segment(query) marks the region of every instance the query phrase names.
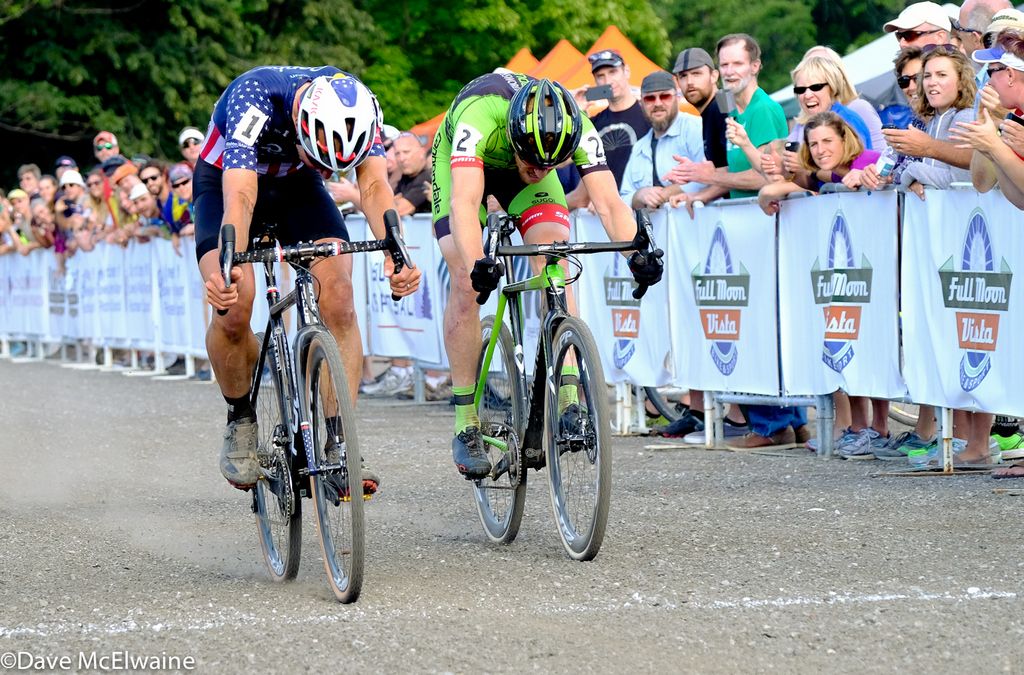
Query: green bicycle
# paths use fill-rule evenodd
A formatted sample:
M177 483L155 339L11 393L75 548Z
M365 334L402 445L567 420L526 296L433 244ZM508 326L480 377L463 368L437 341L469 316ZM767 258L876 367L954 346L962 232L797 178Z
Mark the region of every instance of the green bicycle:
M635 250L645 255L652 252L650 222L645 213L637 211L638 233L632 241L603 243L556 242L538 245L512 245L510 238L516 227L515 219L505 214L491 214L486 221L485 258L504 258L506 282L500 292L496 313L482 321L482 344L474 402L478 410L482 439L493 469L488 476L473 481L475 501L486 535L496 543L509 543L517 536L525 502L528 469L547 469L551 504L560 539L572 560L591 560L597 555L604 537L610 500L612 456L608 391L596 343L584 321L567 313L565 287L577 279L582 268L575 254ZM546 303L532 384L527 375L523 345L523 310L521 295L529 291L543 291ZM520 281L513 280L512 256L545 256L545 265L539 274ZM561 260L576 266L574 277L567 279ZM640 284L632 293L638 300L647 290ZM490 293L480 293L478 302L483 305Z

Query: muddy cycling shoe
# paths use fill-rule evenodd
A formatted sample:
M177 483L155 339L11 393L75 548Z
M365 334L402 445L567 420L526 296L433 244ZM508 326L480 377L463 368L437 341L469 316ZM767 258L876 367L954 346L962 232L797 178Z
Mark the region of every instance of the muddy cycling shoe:
M256 453L258 427L256 419L240 419L228 423L225 429L224 438L220 456L220 467L222 474L235 488L243 490L251 489L262 475Z
M561 435L565 438L583 436L586 432L586 412L577 403L572 403L560 414L560 429Z
M374 472L366 467L363 462L361 469L364 499L367 499L378 492L381 482L379 476ZM325 444L325 460L330 464L342 464L341 452L344 448L344 440L339 444L331 437ZM343 474L331 474L328 478L328 482L337 489L339 497L344 500L348 498L348 489L347 482L342 478Z
M475 427L470 427L459 432L452 442L453 459L459 471L466 479L471 480L485 477L491 472L491 464L484 449L479 429Z

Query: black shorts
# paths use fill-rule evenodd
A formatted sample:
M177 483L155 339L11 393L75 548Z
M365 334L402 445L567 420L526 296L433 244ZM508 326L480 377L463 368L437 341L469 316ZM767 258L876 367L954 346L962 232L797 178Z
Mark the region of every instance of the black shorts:
M249 237L258 236L267 224L277 224L277 239L285 245L328 238L338 238L348 241L349 235L342 216L329 193L320 175L305 167L285 177L259 177L258 192ZM197 261L207 252L218 249L220 232L224 211L224 203L222 179L223 171L200 159L197 163L193 179L194 211Z

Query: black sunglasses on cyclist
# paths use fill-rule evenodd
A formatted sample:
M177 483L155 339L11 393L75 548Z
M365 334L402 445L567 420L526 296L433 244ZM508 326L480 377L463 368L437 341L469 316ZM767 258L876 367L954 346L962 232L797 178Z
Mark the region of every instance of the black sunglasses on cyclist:
M895 34L898 40L908 42L913 42L922 36L936 33L941 31L943 29L935 29L933 30L924 31L910 30L906 30L896 31Z
M809 90L813 92L817 92L821 91L824 87L828 86L828 83L816 83L811 85L803 86L794 86L793 91L796 96L799 96Z
M912 81L916 80L919 74L918 72L913 75L902 75L897 77L897 84L900 89L907 89Z

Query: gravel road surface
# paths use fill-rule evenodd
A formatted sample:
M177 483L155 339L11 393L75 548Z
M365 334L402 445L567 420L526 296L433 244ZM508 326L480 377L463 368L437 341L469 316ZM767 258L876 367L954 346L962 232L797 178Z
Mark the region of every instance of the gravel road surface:
M53 363L0 363L3 428L0 441L0 671L30 663L40 670L88 670L102 659L153 658L201 672L305 672L355 669L367 672L768 672L801 673L920 672L959 673L1024 672L1024 562L1020 540L1023 481L994 481L987 476L879 477L892 464L819 459L798 450L774 455L649 448L658 438L616 438L612 508L605 545L593 563L568 560L554 531L544 476L531 473L527 510L518 539L508 547L486 543L467 487L450 462L451 407L380 399L362 399L358 411L365 458L383 477L383 492L367 506L367 571L363 594L355 605L338 605L327 587L312 522L307 518L302 569L293 584L273 584L264 569L247 495L229 488L216 468L225 408L216 385L66 369Z

